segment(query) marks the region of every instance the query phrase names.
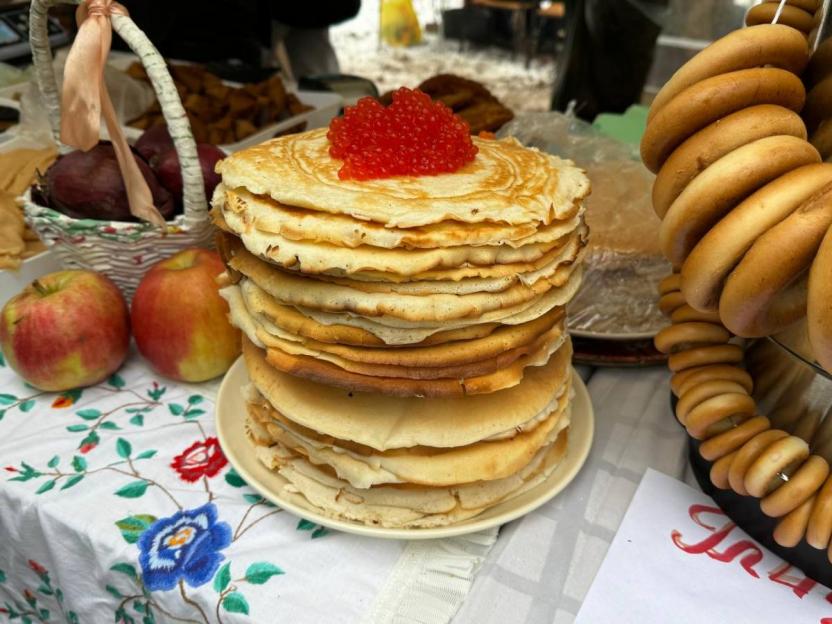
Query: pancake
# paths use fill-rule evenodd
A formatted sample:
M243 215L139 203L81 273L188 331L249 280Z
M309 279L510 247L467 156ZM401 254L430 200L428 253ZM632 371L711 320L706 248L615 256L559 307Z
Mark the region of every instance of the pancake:
M362 449L348 448L337 440L325 439L313 432L300 430L285 419L260 420L274 441L304 457L317 466L327 466L340 478L359 488L396 483L408 483L434 487L505 478L521 470L543 446L550 444L569 423L569 417L564 415L568 402L568 393L564 393L554 411L533 428L499 440L487 441L450 449L419 447L381 452L361 452ZM258 406L249 406L249 413L259 410Z
M368 318L391 317L407 321L435 323L463 319L476 319L490 312L506 310L519 310L521 306L539 298L551 289L564 286L575 267L574 261L581 249L578 240L564 251L563 264L549 277L538 280L530 286L520 282L501 292L494 293L448 294L423 294L409 295L387 292L368 292L337 283L316 280L276 269L244 250L238 251L229 263L230 267L251 279L264 291L275 298L279 303L333 313L349 312Z
M491 358L444 366L407 366L358 362L324 351L315 350L299 343L278 338L268 333L262 326L256 329L254 344L262 343L267 350L274 349L290 355L309 357L332 364L348 372L379 377L426 380L437 379L464 379L492 374L508 367L521 357L533 354L553 343L562 339L564 329L563 324L559 323L537 337L530 343L506 350ZM459 350L464 350L464 345L459 345Z
M451 524L476 516L487 508L518 495L537 485L552 473L566 455L569 430L564 430L552 444L542 450L520 471L505 479L460 485L446 488L411 486L382 486L365 489L356 488L319 468L279 444L256 446L256 455L259 461L276 473L284 483L281 494L300 506L313 509L329 517L359 521L368 524L402 528L426 528Z
M396 366L425 367L450 366L488 360L508 351L531 344L543 333L555 325L562 326L564 318L564 309L559 307L528 323L515 326L501 326L485 337L426 346L391 348L356 347L348 345L326 343L299 337L283 330L263 316L249 310L239 287L234 286L220 291L229 302L232 317L239 315L241 324L249 321L245 316L255 316L257 320L251 319L251 331L245 330L252 342L259 342L252 338L264 330L282 341L293 341L311 350L332 354L356 362ZM244 280L242 289L257 288L253 283ZM267 339L257 338L265 344Z
M387 343L368 330L335 322L327 324L322 324L303 314L294 307L282 305L248 279L240 281L248 309L261 315L285 332L313 340L331 344L385 347ZM484 323L482 324L446 330L430 330L420 339L408 340L410 333L397 334L400 340L397 344L428 346L487 337L499 327L499 323Z
M406 228L452 220L468 223L494 222L515 225L537 222L547 224L571 214L589 191L589 182L583 172L568 161L523 146L514 139L492 140L472 139L479 152L475 159L454 173L433 176L407 177L367 180L340 180L337 175L342 162L329 156L329 146L326 128L278 138L233 154L218 163L217 168L227 188L243 187L253 194L270 197L281 204L335 214L341 214L394 227Z
M246 226L240 216L224 213L224 219L231 232L239 236L245 247L253 254L280 266L307 274L315 274L334 271L345 275L372 271L409 277L435 270L447 270L463 267L525 264L535 262L562 244L561 239L542 243L533 243L516 248L508 246L461 246L446 248L412 250L383 248L364 245L354 248L343 247L335 244L291 240L276 234L266 233Z
M352 441L379 451L420 446L447 448L462 446L502 434L532 420L551 413L568 384L571 358L571 343L567 340L542 367L530 367L519 385L487 395L468 396L463 398L400 398L371 393L350 392L283 373L268 364L264 352L247 344L243 352L247 368L254 388L278 412L293 422L333 438ZM248 400L256 400L256 394Z
M265 233L276 234L290 240L332 244L352 248L364 245L383 248L423 249L451 247L466 245L504 245L519 247L533 243L553 242L577 228L579 216L583 214L583 207L577 204L559 220L544 225L532 222L515 226L510 226L497 223L481 223L471 227L462 222L448 221L409 229L391 228L371 221L357 220L348 216L286 206L269 198L252 194L243 188L227 189L221 183L215 192L213 202L215 219L218 211L239 215L247 226Z

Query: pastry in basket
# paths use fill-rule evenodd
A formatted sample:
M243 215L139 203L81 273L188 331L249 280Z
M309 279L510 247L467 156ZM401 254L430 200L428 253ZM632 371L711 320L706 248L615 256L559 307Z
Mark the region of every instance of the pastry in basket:
M439 74L422 82L417 88L451 108L457 115L468 123L471 133L477 135L481 132L495 132L514 118L513 112L504 105L481 83L452 74ZM392 92L382 95L381 101L389 104L392 100Z
M22 208L18 199L33 182L48 169L57 156L57 150L51 147L40 149L13 149L0 154L0 269L14 269L19 267L22 260L33 256L45 250L45 246L24 222Z
M264 81L237 86L231 86L200 66L176 64L170 66L170 71L189 119L195 140L199 143L209 143L215 145L231 144L243 140L265 126L290 118L312 108L302 103L295 94L287 91L280 77L275 75ZM135 128L146 129L166 123L157 102L141 116L130 121L129 125ZM136 79L147 80L147 73L141 63L133 63L126 72ZM294 130L299 131L305 128L304 122Z
M246 429L256 457L283 480L282 494L328 516L388 527L430 527L459 522L531 488L552 473L566 454L571 408L571 344L565 332L565 307L581 283L581 263L588 237L582 206L590 187L585 174L570 162L521 146L517 141L471 138L467 124L423 93L402 89L388 108L368 97L326 129L283 137L237 153L219 163L223 181L214 194L213 213L228 274L222 293L229 302L232 322L244 332L244 355L251 383L246 392ZM411 136L402 137L400 127L412 128Z

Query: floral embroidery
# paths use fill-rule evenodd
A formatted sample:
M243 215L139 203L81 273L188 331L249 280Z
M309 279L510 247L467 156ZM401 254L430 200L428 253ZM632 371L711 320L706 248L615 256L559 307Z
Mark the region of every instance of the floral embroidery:
M172 516L156 520L139 538L138 543L140 550L139 562L142 570L145 587L150 590L171 590L182 579L194 588L209 582L225 558L219 551L231 544L231 528L226 522L217 522L217 510L212 502L195 509L179 511Z
M203 477L215 477L228 463L220 447L216 437L209 437L202 441L195 442L180 454L175 457L171 465L183 481L194 483Z

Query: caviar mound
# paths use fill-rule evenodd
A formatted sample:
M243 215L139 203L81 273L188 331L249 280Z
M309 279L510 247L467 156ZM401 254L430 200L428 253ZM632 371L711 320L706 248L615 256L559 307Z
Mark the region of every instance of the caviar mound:
M428 95L418 90L400 88L393 95L393 102L386 107L372 97L362 98L356 105L345 109L344 115L331 120L327 137L331 143L329 152L332 157L344 161L338 173L340 179L366 180L399 176L423 176L452 173L474 159L478 149L472 144L468 123L457 117L444 103L432 101Z

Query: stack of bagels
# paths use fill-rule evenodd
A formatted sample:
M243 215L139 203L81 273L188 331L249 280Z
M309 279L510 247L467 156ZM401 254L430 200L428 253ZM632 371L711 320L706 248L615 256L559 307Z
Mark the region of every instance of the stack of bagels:
M284 495L328 516L390 527L431 527L462 521L533 486L550 474L566 454L571 394L570 342L564 328L565 306L578 288L587 233L583 218L583 198L590 192L587 177L571 163L522 146L514 140L473 140L479 151L474 161L452 174L356 181L338 179L339 161L330 157L326 129L286 136L232 155L221 163L222 183L215 192L213 216L222 233L218 244L227 265L229 285L221 290L229 303L232 320L244 333L244 357L252 385L247 391L247 432L258 458L281 479Z
M820 0L787 0L782 8L779 15L777 15L782 0L763 0L758 4L751 7L746 14L745 23L747 27L762 24L770 24L776 20L778 24L789 26L801 33L812 43L816 37L822 16Z
M732 336L759 337L781 332L807 316L811 346L816 359L829 371L832 365L832 165L824 163L817 149L808 141L804 114L805 90L800 77L810 60L806 33L784 24L759 24L729 34L701 52L675 74L654 100L641 146L644 164L657 174L653 193L654 207L661 218L661 246L676 271L660 284L659 307L673 322L655 337L656 347L669 356L672 389L677 398L676 415L691 436L701 441L700 454L712 463L711 480L718 487L761 498L761 511L779 521L773 537L783 546L794 546L804 538L812 547L832 550L832 478L828 461L806 441L814 437L794 419L772 413L772 419L758 413L754 383L744 366L745 352ZM810 2L792 2L793 8L806 11Z

